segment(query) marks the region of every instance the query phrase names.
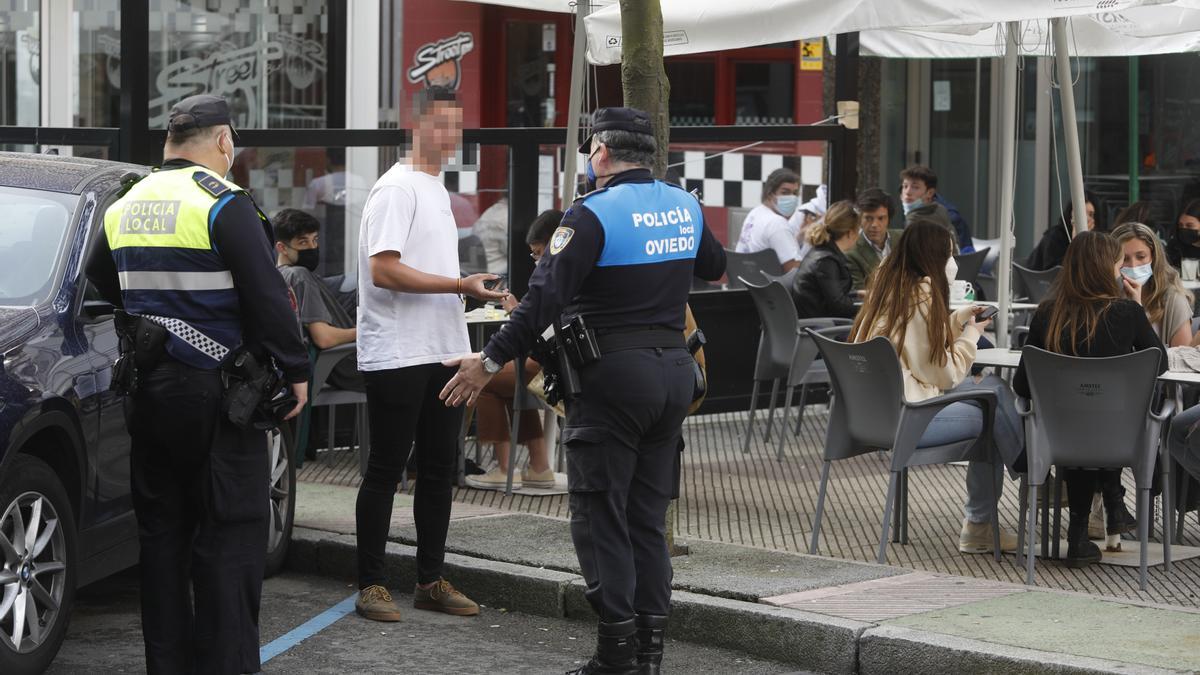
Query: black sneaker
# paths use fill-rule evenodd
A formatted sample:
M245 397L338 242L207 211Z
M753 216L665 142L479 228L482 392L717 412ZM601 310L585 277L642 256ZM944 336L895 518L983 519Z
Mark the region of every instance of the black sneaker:
M467 458L465 461L465 470L464 468L465 475L482 475L488 473L471 459Z

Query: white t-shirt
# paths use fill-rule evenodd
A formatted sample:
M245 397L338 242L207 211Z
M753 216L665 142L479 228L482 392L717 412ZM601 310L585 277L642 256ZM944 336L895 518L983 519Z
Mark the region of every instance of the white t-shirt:
M800 259L800 248L796 237L786 219L768 207L760 204L747 214L737 246L735 250L740 253L752 253L768 249L774 250L781 264Z
M368 195L361 222L359 252L359 292L357 358L360 371L373 371L436 363L470 353L470 348L462 300L454 294L413 294L378 288L371 281L369 257L384 251L397 251L403 264L426 273L455 278L459 277L458 236L448 193L438 178L398 163L381 176Z

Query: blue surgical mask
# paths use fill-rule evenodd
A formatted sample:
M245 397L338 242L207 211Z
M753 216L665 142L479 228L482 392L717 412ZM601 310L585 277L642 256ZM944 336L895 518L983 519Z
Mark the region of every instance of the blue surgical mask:
M922 199L918 199L910 203L903 203L902 205L905 215L909 214L912 211L920 208L925 205L924 201Z
M1142 284L1152 276L1152 264L1145 264L1134 267L1122 267L1120 271L1123 276L1137 283Z
M587 190L590 192L597 189L597 177L591 159L598 150L598 148L589 154L586 162L585 175L587 180L586 183Z
M799 202L799 197L796 195L780 195L775 198L775 208L784 218L790 218L797 209Z

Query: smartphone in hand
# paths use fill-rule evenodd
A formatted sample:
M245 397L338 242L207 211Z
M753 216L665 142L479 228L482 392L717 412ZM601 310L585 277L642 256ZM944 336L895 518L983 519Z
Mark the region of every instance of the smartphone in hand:
M482 282L486 290L495 290L499 288L507 288L507 282L508 280L507 275L500 275L495 279L489 280Z
M983 322L994 318L999 312L999 308L995 306L986 306L983 311L974 316L976 322Z

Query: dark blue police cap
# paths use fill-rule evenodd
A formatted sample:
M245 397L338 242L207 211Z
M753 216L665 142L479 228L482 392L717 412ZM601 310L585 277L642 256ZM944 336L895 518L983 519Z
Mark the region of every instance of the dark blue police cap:
M185 98L174 105L170 112L168 122L168 132L175 132L185 131L189 129L210 127L223 124L232 126L232 119L228 104L225 98L220 96L207 94L200 94Z
M647 113L638 109L623 107L598 108L593 114L592 121L592 135L589 135L579 147L579 152L585 155L590 154L590 144L592 136L597 132L611 130L619 130L650 135L654 133L651 119Z

